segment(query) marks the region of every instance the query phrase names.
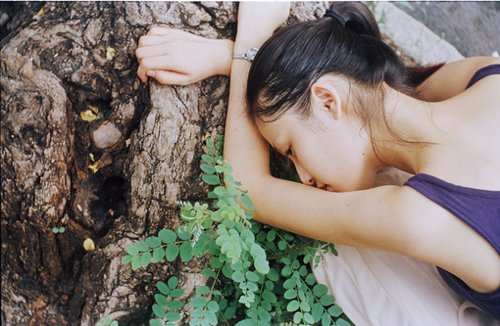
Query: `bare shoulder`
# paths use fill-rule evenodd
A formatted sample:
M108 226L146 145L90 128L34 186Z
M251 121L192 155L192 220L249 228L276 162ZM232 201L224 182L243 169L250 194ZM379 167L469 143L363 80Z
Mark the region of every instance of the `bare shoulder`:
M500 58L490 57L472 57L445 64L421 84L417 89L419 96L424 100L433 102L446 100L463 92L469 81L478 70L489 65L496 64L500 64Z
M397 192L397 200L403 204L404 211L401 215L408 227L409 245L401 247L403 255L411 256L441 267L454 274L461 279L470 287L477 291L486 292L495 290L499 287L500 260L495 250L490 243L473 229L446 209L430 200L412 188L404 186ZM468 262L464 263L463 257L468 257Z

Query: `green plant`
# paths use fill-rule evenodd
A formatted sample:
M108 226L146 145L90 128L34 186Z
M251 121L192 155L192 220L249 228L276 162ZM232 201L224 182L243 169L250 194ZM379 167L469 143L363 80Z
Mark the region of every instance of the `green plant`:
M113 320L112 318L108 316L108 317L105 318L103 322L97 323L97 325L95 326L118 326L118 322Z
M309 264L318 264L326 251L336 253L333 245L306 238L261 224L252 220L253 203L240 184L233 179L231 166L221 158L222 136L217 136L215 141L207 139L201 166L203 173L202 180L213 188L208 194L211 203L199 203L179 202L182 225L176 230L165 229L143 241L138 241L126 248L127 254L122 259L122 264L130 264L133 270L164 261L171 262L179 258L184 264L195 258L207 259L209 265L201 271L208 285L198 287L189 302L183 302L177 299L184 293L176 277L172 277L165 283L160 281L156 284L159 291L155 296L155 303L152 308L156 318L150 320L150 326L171 325L181 318L179 312L187 303L190 307L190 325L261 325L290 324L311 325L319 323L323 325L350 325L343 317L342 309L334 304L334 297L327 293L327 287L316 282Z
M64 233L65 229L65 227L63 226L59 227L54 227L52 230L53 233L56 234L60 233Z

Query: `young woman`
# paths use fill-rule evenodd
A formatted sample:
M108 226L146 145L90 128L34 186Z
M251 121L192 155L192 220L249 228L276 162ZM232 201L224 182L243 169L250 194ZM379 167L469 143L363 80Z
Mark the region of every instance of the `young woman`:
M241 3L238 16L238 34L233 45L221 40L218 44L181 32L167 33L161 29L153 29L150 35L141 38L137 52L140 63L138 74L143 81L148 76L167 84L187 84L215 74L223 74L230 69L231 80L224 149L225 158L233 165L235 176L248 191L255 205L254 218L265 223L316 239L361 248L390 251L437 265L444 281L463 298L500 320L500 117L500 63L497 59L475 58L444 66L416 89L411 89L419 80L411 81L393 51L378 39L366 11L355 8L329 11L328 15L318 20L281 28L272 34L288 17L288 4ZM253 63L238 59L228 68L227 61L210 70L189 68L189 60L171 54L175 42L191 43L212 50L214 57L231 58L230 46L236 54L260 47ZM293 161L303 184L273 178L269 171L269 144ZM402 186L383 186L371 189L376 171L385 166L391 166L416 175Z

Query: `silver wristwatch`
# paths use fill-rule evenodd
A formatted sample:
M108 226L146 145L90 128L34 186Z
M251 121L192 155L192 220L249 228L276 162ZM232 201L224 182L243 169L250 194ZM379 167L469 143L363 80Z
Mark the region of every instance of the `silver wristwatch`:
M244 59L250 61L250 62L254 60L255 56L257 53L259 49L257 48L251 48L246 51L247 52L236 54L234 54L233 59Z

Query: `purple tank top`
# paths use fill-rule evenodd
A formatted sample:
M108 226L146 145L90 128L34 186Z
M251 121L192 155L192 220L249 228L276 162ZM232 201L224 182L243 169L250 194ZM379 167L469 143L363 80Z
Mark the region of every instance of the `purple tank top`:
M500 254L500 191L493 191L470 188L452 184L430 175L421 173L416 175L408 180L405 185L411 187L432 201L446 209L472 228L492 245L496 252ZM438 272L447 284L451 288L464 299L469 301L481 309L489 313L500 321L500 288L490 293L480 293L471 289L461 280L451 273L438 267ZM481 79L492 74L500 74L500 63L482 68L476 72L467 86L468 88Z

